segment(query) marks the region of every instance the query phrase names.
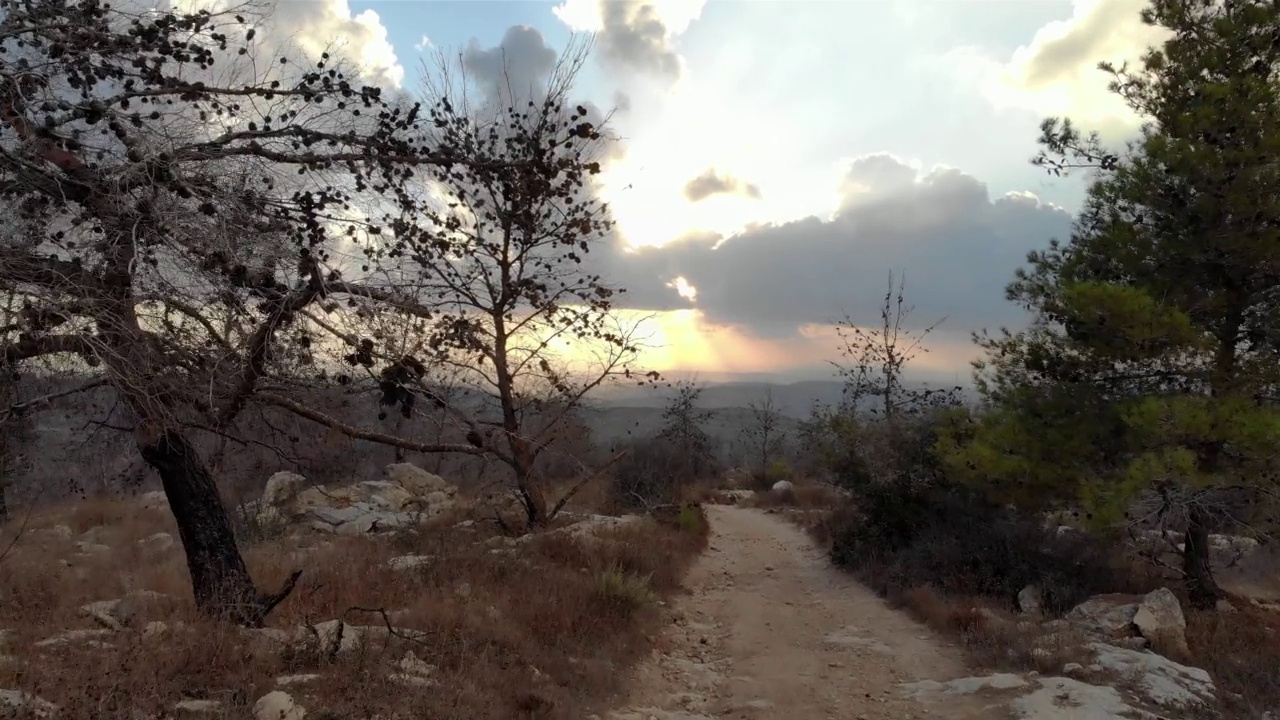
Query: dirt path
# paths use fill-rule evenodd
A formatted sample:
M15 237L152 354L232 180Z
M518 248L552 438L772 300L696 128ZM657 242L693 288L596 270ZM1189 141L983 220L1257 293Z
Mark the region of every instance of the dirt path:
M945 680L965 675L957 650L936 639L928 629L890 607L866 589L835 569L800 530L779 517L757 510L727 506L707 506L713 532L709 550L690 573L687 596L678 598L671 609L673 622L652 658L639 667L627 709L609 712L606 720L704 720L710 718L821 720L992 720L1006 716L975 698L948 698L945 707L912 700L899 690L898 683L924 679Z

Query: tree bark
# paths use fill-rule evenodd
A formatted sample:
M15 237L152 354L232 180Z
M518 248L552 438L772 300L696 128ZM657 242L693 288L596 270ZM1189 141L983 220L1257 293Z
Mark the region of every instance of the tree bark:
M1183 563L1184 581L1192 607L1204 610L1214 609L1223 592L1216 582L1212 570L1209 552L1209 529L1202 509L1194 507L1189 510L1188 525L1184 536Z
M250 627L260 627L268 613L291 592L301 572L294 572L279 593L264 595L258 592L237 545L229 520L212 477L196 450L183 434L174 429L138 437L138 447L145 461L159 473L167 499L176 522L187 560L196 607L201 614Z

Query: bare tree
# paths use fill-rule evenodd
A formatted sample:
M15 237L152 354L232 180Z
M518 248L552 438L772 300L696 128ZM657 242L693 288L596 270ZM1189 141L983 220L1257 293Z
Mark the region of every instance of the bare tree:
M771 465L782 453L788 437L784 425L784 414L775 401L772 388L768 388L761 399L747 404L750 415L749 423L743 432L749 451L757 455L759 463L758 470L759 476L764 482L769 476Z
M842 408L816 408L810 420L803 427L803 432L841 484L863 490L869 482L917 485L930 483L937 472L931 448L934 430L929 420L937 409L961 404L961 387L906 386L903 377L908 363L929 350L923 342L942 320L915 331L906 326L913 308L905 303L905 279L900 278L895 287L893 272L889 274L888 289L880 308L881 326L869 329L858 326L847 316L836 325L844 361L832 363L844 383ZM869 398L879 399L870 410L877 423L860 416L863 400Z
M106 3L52 0L0 1L0 193L26 228L0 243L0 289L22 298L17 326L0 335L0 370L7 372L49 358L78 358L87 386L110 385L129 412L138 451L160 477L179 529L198 609L210 615L256 626L290 592L298 572L277 593L259 593L242 559L210 471L190 439L194 432L227 432L259 391L285 392L288 369L314 359L315 324L301 321L314 309L337 314L342 302L403 305L393 293L349 276L360 274L340 253L354 245L369 244L411 205L415 178L430 169L488 163L483 148L430 146L420 127L448 116L447 109L428 120L419 107L387 98L379 87L363 85L326 53L318 62L293 63L286 57L260 57L251 13L146 11L133 15ZM549 166L534 172L511 170L531 179L563 171Z
M907 364L928 350L924 343L930 333L946 319L941 319L920 330L911 330L903 326L915 307L905 305L905 277L900 278L895 289L893 274L890 270L887 291L880 309L881 325L876 328L865 328L856 324L847 316L835 324L841 343L840 352L845 361L832 363L844 383L844 402L850 412L861 411L859 406L864 398L879 398L878 406L871 410L891 426L900 414L944 400L943 395L953 397L957 389L936 390L906 388L903 382L903 374Z

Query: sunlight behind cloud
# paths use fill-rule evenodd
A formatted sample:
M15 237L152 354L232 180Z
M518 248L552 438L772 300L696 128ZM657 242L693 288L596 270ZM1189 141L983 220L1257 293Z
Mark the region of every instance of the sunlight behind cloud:
M754 223L779 222L830 208L824 174L816 173L810 178L792 173L797 140L778 133L768 114L752 109L752 98L736 97L690 71L662 108L642 114L619 130L627 139L627 156L607 167L602 179L602 196L609 202L621 233L633 246L658 246L698 230L730 235ZM691 203L682 189L710 167L760 186L761 198L722 194ZM774 186L772 178L787 178L786 182Z
M294 45L316 60L326 51L337 50L371 80L396 88L402 87L405 73L379 14L370 8L353 15L348 0L321 0L317 2L288 2L275 5L263 24L267 38L259 35L259 43ZM180 12L207 10L213 12L228 11L240 6L235 0L174 0L173 7Z
M987 99L1000 109L1013 107L1031 110L1042 115L1066 115L1093 125L1116 130L1136 127L1140 122L1120 97L1108 90L1109 75L1097 67L1104 60L1119 66L1127 61L1133 69L1140 69L1140 60L1148 48L1167 39L1168 31L1143 24L1138 13L1147 5L1146 0L1074 0L1072 17L1047 23L1038 30L1028 44L1018 47L1008 59L997 59L980 49L966 46L952 49L942 59L956 73L977 84Z
M697 296L697 288L690 284L686 278L682 276L678 276L671 282L667 283L667 287L675 289L679 295L691 301L695 301Z
M641 334L645 338L637 366L662 372L680 371L726 373L749 373L773 371L788 364L788 352L783 345L757 339L735 327L707 324L699 310L686 309L651 314L634 311L622 311L623 318L636 319L648 316Z

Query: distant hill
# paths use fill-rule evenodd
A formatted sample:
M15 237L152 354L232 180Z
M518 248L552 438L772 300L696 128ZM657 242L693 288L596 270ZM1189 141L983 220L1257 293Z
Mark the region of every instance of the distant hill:
M659 406L598 406L581 411L583 420L590 429L594 440L603 445L631 438L641 438L654 435L661 429L663 408ZM739 407L722 408L707 408L712 415L702 428L713 441L724 448L729 449L741 442L744 431L753 423L750 409ZM784 431L793 436L801 421L792 417L784 417L782 424Z
M699 399L699 406L708 409L748 408L752 403L760 403L771 390L774 404L787 416L797 420L807 418L816 404L836 405L842 400L843 383L833 380L808 380L789 383L741 382L701 383L703 389ZM663 408L676 393L675 389L663 386L651 388L632 386L620 386L602 390L592 396L592 403L599 408ZM908 383L912 387L925 387L925 383ZM945 387L932 382L928 387Z
M699 400L700 407L711 409L744 408L763 400L768 392L772 391L773 401L785 415L795 418L807 417L815 403L838 403L841 397L842 383L818 380L790 383L742 382L704 383ZM664 387L646 388L631 386L605 389L592 398L594 404L605 407L661 408L676 394L676 389Z

